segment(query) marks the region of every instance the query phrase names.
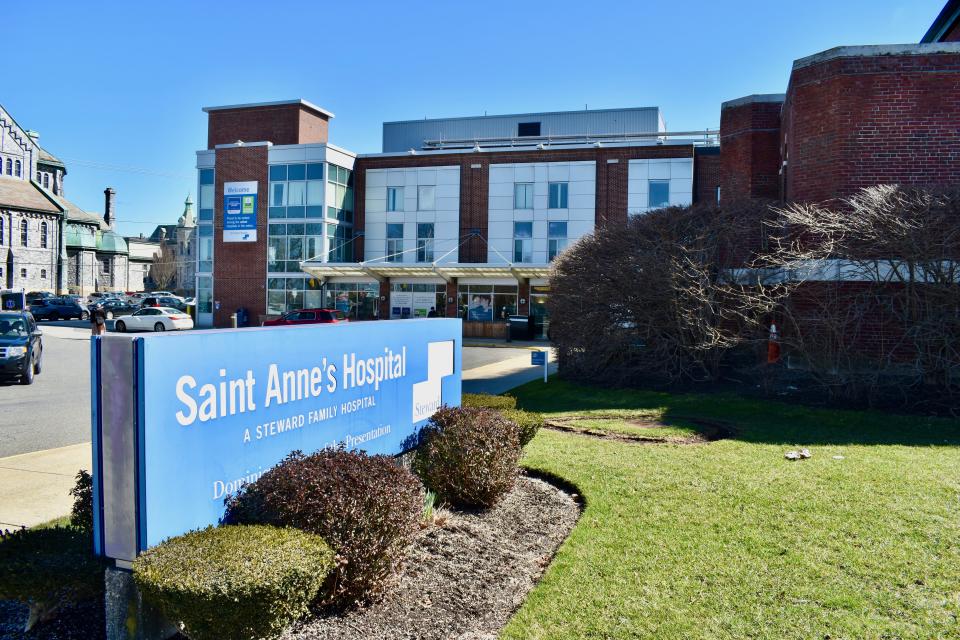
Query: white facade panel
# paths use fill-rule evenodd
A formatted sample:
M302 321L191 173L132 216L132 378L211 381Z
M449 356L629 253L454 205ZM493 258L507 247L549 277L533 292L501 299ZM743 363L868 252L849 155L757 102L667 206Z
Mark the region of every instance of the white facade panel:
M569 244L594 230L595 216L596 167L593 161L575 162L552 162L491 165L488 198L488 262L495 264L513 261L514 222L532 222L532 264L546 264L548 253L548 221L567 221L567 237ZM515 209L514 191L516 183L533 183L533 208ZM551 182L567 183L567 208L549 209L549 186Z
M364 260L381 260L386 256L387 236L387 223L403 223L402 253L397 261L404 264L415 264L417 260L417 236L418 224L430 223L434 224L433 260L437 261L446 254L442 259L444 263L457 261L459 240L459 196L460 166L444 166L427 168L366 169L365 190L365 227ZM418 211L418 186L435 186L435 209ZM403 187L403 211L386 212L388 187Z
M692 203L693 158L676 158L663 160L630 160L628 170L628 215L641 214L651 210L650 203L650 181L669 181L669 206L686 206Z

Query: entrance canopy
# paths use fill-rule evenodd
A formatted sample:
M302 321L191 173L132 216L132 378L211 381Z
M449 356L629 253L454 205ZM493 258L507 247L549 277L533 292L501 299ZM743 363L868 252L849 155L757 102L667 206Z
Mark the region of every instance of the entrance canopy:
M494 265L483 263L406 264L378 261L351 263L339 263L312 261L304 261L299 264L303 271L321 280L333 277L373 278L381 282L390 279L440 277L448 283L460 278L513 278L519 281L540 278L549 278L550 264L514 264Z

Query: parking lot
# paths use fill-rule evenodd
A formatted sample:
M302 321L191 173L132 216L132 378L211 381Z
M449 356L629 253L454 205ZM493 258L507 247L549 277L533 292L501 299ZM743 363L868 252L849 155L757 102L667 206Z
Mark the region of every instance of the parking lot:
M37 376L33 385L27 386L12 382L0 382L0 458L13 455L82 443L90 442L90 428L89 323L80 321L42 322L44 352L43 371ZM530 358L527 349L466 347L463 351L463 370L477 370L511 359ZM108 330L112 329L113 321L108 321ZM470 377L465 375L465 388L470 388L466 381Z

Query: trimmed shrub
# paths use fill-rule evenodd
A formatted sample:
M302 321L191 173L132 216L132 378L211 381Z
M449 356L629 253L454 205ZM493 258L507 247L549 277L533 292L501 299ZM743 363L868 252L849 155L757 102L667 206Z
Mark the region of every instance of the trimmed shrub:
M481 393L463 393L461 403L464 407L477 407L501 410L516 409L516 398L510 396Z
M192 640L273 638L277 636L291 623L306 614L333 565L333 552L319 536L296 530L262 526L226 526L207 528L170 539L141 555L133 564L134 579L145 599L157 606L169 619L183 623L183 632Z
M71 512L71 525L85 532L92 532L93 528L93 484L91 474L84 470L80 470L75 477L75 487L69 492L74 499Z
M423 488L415 476L388 456L369 456L362 452L328 449L306 456L298 450L228 500L227 521L243 523L261 523L295 527L321 535L337 554L338 563L319 601L325 605L348 606L362 602L382 591L391 577L399 571L406 550L418 532L424 505Z
M518 429L518 435L521 447L525 447L535 436L539 430L544 424L544 418L542 414L518 409L505 409L500 411L501 415L517 425Z
M423 443L417 451L413 463L414 470L428 488L436 492L443 501L456 505L470 507L488 507L495 503L514 486L518 473L517 465L521 452L518 427L495 410L473 407L442 407L433 416L428 424L421 432Z
M28 628L34 623L47 617L63 603L75 603L100 596L104 586L104 565L93 553L93 543L90 534L71 527L55 527L18 530L14 532L0 533L0 600L16 600L30 604L31 612Z

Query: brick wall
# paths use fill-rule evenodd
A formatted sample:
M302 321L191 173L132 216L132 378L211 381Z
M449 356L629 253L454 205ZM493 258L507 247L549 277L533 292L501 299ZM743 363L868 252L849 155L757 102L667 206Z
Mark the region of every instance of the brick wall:
M960 182L960 53L941 53L925 55L854 55L833 58L823 54L795 63L787 94L781 140L787 161L785 194L788 199L800 201L820 201L849 195L860 188L885 183L914 184L955 184ZM927 45L915 45L918 51Z
M719 179L722 200L729 202L747 198L761 198L774 199L780 196L780 114L783 102L772 96L752 96L724 103L721 113L720 140L721 144Z
M328 118L300 104L287 104L233 109L221 109L210 111L208 115L208 150L220 144L231 144L241 140L245 142L255 142L268 141L276 145L318 143L326 143L328 138Z
M720 147L699 147L695 148L694 177L693 189L695 202L707 204L717 204L717 189L720 185Z
M230 315L241 307L247 308L253 322L266 308L266 280L268 179L267 146L245 146L218 149L216 155L215 174L214 257L215 301L220 303L220 310L214 309L214 327L230 326ZM257 242L223 243L223 182L246 181L258 180L257 218Z

